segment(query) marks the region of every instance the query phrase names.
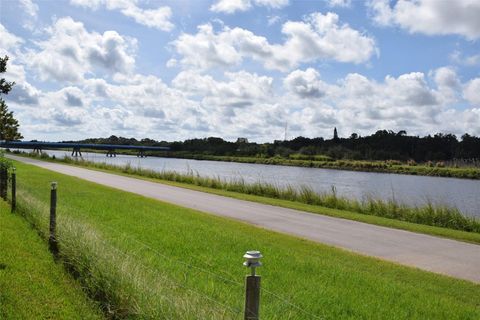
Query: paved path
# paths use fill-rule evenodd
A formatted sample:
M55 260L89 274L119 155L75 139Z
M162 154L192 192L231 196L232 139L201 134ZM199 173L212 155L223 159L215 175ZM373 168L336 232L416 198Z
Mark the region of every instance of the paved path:
M366 255L375 257L426 270L480 283L480 245L472 244L394 229L294 210L235 199L147 181L70 166L40 161L35 159L18 157L9 155L10 158L64 174L167 202L213 214L239 220L268 229L293 235L342 248Z

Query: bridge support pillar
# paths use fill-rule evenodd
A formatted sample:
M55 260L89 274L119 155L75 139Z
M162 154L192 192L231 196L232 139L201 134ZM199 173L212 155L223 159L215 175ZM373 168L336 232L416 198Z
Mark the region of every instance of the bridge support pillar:
M81 154L80 148L76 147L74 148L73 148L71 156L78 157L78 156L82 157L82 152Z
M116 153L114 149L110 149L112 150L108 150L106 154L107 157L116 157Z

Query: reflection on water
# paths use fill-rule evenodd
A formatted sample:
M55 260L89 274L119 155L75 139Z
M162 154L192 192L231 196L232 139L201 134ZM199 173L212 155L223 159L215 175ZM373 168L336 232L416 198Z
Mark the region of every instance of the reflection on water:
M349 198L364 199L368 197L387 200L393 198L399 202L411 205L420 205L430 202L436 204L442 204L456 207L466 214L480 217L480 180L474 180L378 173L346 171L327 169L309 168L240 163L152 157L140 158L133 156L118 156L114 158L107 158L105 154L83 153L83 158L91 161L122 165L129 164L135 167L149 168L160 171L164 170L184 173L192 171L203 176L218 177L229 180L242 178L247 182L267 182L282 186L290 185L298 187L303 185L308 186L318 192L330 192L332 185L336 187L338 194ZM70 156L70 152L60 151L47 151L48 154L58 157Z

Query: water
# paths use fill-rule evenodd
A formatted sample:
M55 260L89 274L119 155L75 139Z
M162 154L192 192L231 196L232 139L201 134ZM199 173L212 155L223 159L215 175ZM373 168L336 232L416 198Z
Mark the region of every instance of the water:
M149 157L145 158L121 155L114 158L108 158L104 154L88 153L83 153L84 159L96 162L105 162L117 165L124 165L128 163L133 166L151 169L160 171L164 170L185 173L192 171L202 176L217 177L228 180L241 178L248 182L267 182L282 186L291 185L295 187L308 186L318 192L331 192L331 187L335 186L338 195L361 200L369 197L386 200L393 198L398 202L410 205L423 205L429 202L439 205L447 205L457 208L467 215L480 217L480 181L461 179L364 172L325 169L253 164L213 161L204 161L185 159ZM49 155L54 155L58 158L66 155L70 156L70 152L60 151L46 151Z

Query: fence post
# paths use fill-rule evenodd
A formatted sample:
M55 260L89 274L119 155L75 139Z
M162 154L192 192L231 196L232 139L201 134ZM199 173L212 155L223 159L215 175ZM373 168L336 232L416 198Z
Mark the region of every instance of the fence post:
M7 201L7 197L8 179L8 172L6 167L2 165L0 169L0 196L6 201Z
M12 213L15 212L16 208L16 169L17 168L13 167L11 177L11 193L12 191L11 197L12 195L11 204L11 211Z
M50 213L49 236L49 248L55 257L58 255L58 244L56 236L56 213L57 191L57 182L52 182L51 185L50 208Z
M259 320L260 294L260 289L261 277L256 274L256 268L262 265L259 260L263 257L259 251L247 251L243 257L247 260L242 264L245 266L251 268L251 275L246 276L246 292L245 303L244 320Z

